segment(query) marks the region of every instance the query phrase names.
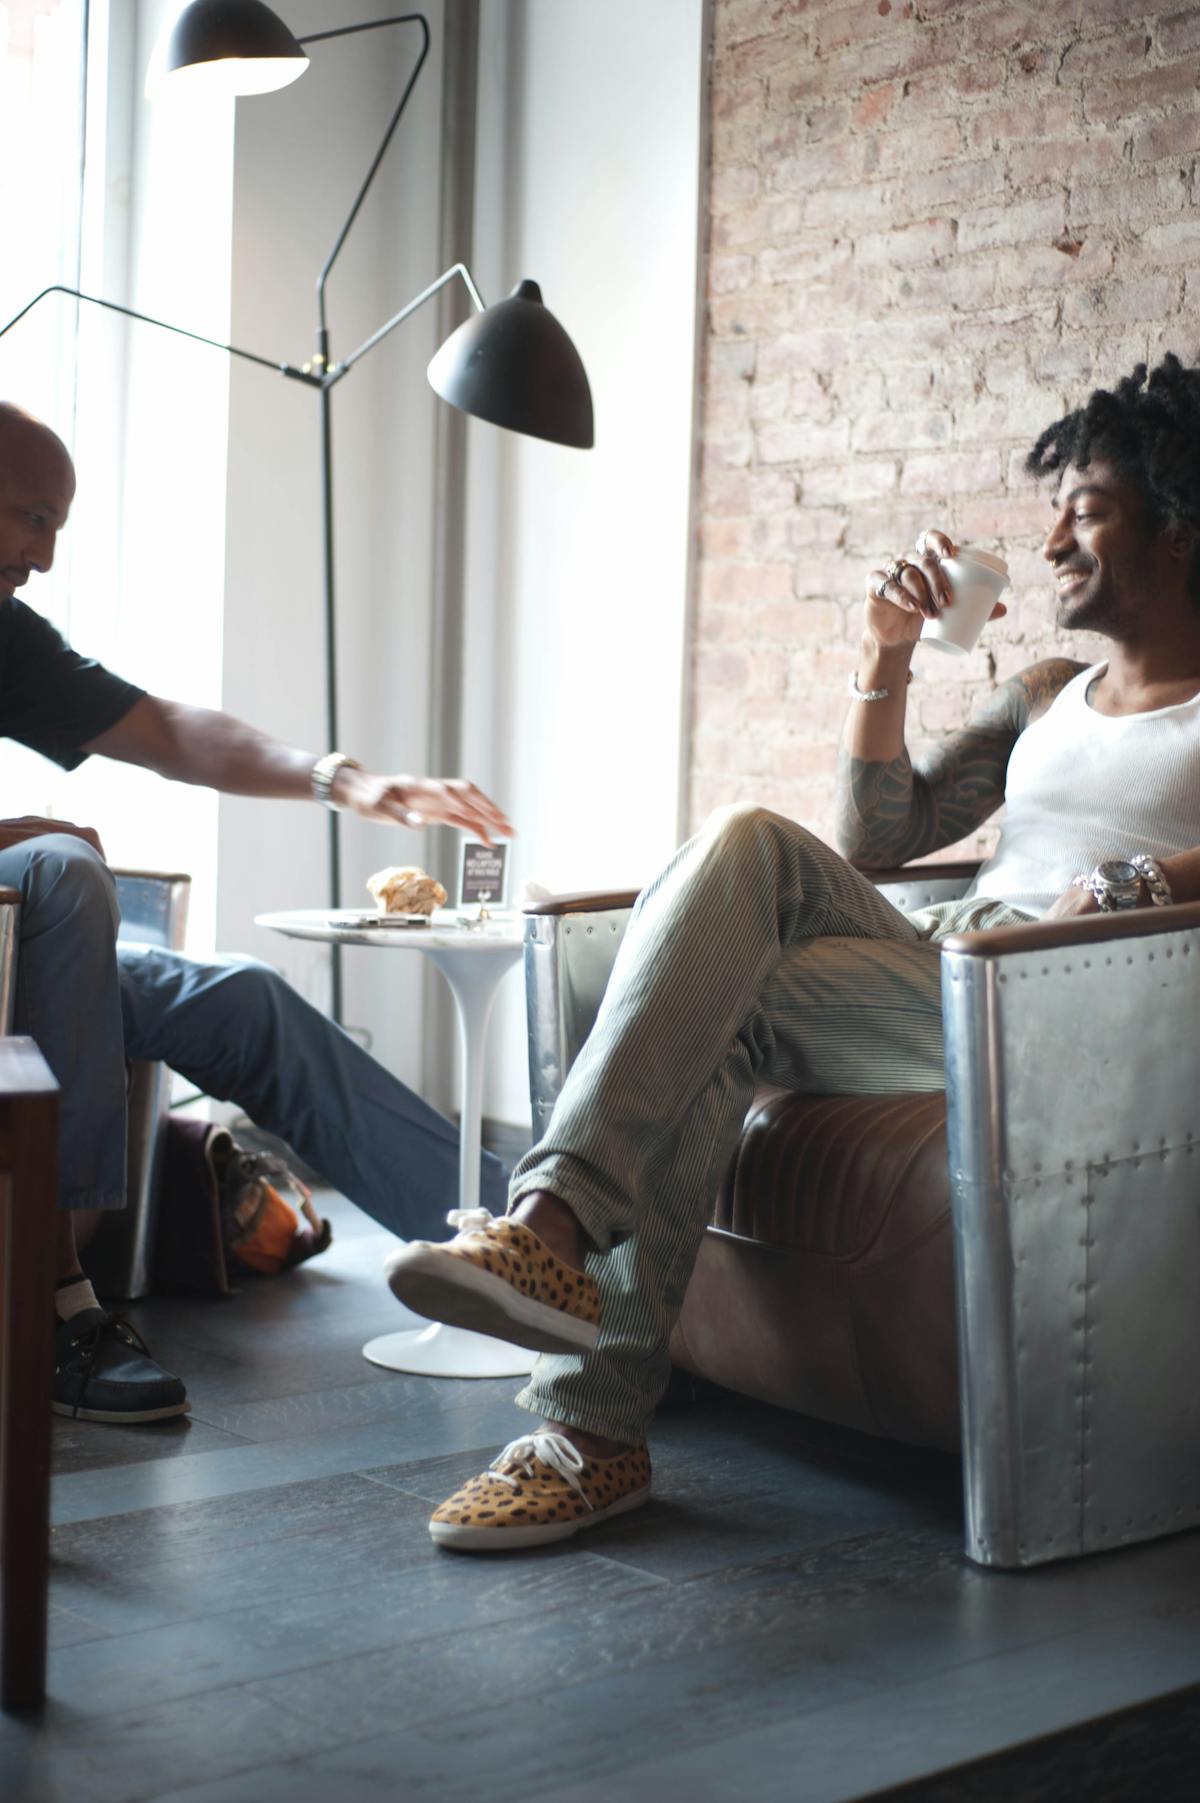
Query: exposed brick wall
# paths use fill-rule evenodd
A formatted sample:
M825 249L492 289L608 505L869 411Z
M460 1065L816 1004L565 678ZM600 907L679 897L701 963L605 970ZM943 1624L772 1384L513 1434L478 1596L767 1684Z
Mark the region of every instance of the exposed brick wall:
M1038 548L1049 507L1020 469L1035 434L1089 391L1166 349L1199 350L1200 218L1195 213L1200 135L1200 4L1149 6L1128 0L716 0L699 561L693 656L692 817L730 799L759 799L830 836L832 772L860 630L864 574L932 524L1007 554L1014 577L1009 612L967 660L925 654L910 692L912 745L956 726L995 683L1055 647L1092 660L1102 641L1058 636Z

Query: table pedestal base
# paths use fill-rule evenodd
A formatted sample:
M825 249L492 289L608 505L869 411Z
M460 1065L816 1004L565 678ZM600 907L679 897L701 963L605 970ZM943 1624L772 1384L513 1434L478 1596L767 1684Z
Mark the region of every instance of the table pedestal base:
M424 1328L403 1330L374 1338L363 1347L363 1357L377 1366L399 1372L454 1378L486 1378L527 1376L532 1370L537 1354L504 1341L434 1322Z

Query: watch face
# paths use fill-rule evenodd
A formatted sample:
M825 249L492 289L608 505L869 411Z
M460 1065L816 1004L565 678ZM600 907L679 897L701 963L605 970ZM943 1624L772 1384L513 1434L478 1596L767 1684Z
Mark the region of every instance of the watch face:
M1140 874L1134 865L1124 860L1107 860L1098 865L1096 875L1104 883L1117 886L1123 886L1140 883Z

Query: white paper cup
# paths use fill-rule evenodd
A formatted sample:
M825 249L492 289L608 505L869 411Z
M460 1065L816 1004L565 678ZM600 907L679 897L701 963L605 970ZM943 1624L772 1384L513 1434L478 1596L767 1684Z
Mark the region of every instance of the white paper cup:
M960 546L956 557L939 559L953 592L953 602L943 609L936 620L925 619L920 642L948 653L960 655L968 653L974 648L997 600L1008 584L1008 566L1003 558L981 549Z

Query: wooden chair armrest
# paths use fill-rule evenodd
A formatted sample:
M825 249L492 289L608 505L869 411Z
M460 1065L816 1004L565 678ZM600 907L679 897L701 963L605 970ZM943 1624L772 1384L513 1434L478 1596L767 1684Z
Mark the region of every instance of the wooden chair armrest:
M1114 941L1143 938L1200 928L1200 901L1166 906L1031 921L1027 924L966 933L952 933L940 942L943 951L976 957L997 958L1016 953L1040 953L1053 950L1092 946Z
M561 916L581 913L610 911L633 907L640 891L635 889L576 892L553 896L523 905L522 913L536 916ZM980 869L980 860L952 862L924 862L877 870L864 870L863 874L876 884L934 881L970 881Z
M0 1038L0 1391L4 1398L0 1421L0 1708L21 1712L40 1707L45 1691L50 1471L49 1396L53 1370L52 1293L54 1274L59 1089L32 1038Z
M536 916L557 916L596 912L604 912L632 908L640 892L637 888L618 891L591 891L552 896L539 901L524 904L521 911L525 914Z
M927 861L882 869L862 869L861 873L876 885L944 880L968 881L974 878L981 867L981 860L942 862Z
M138 868L110 867L112 877L170 884L189 884L192 880L190 873L169 873Z

